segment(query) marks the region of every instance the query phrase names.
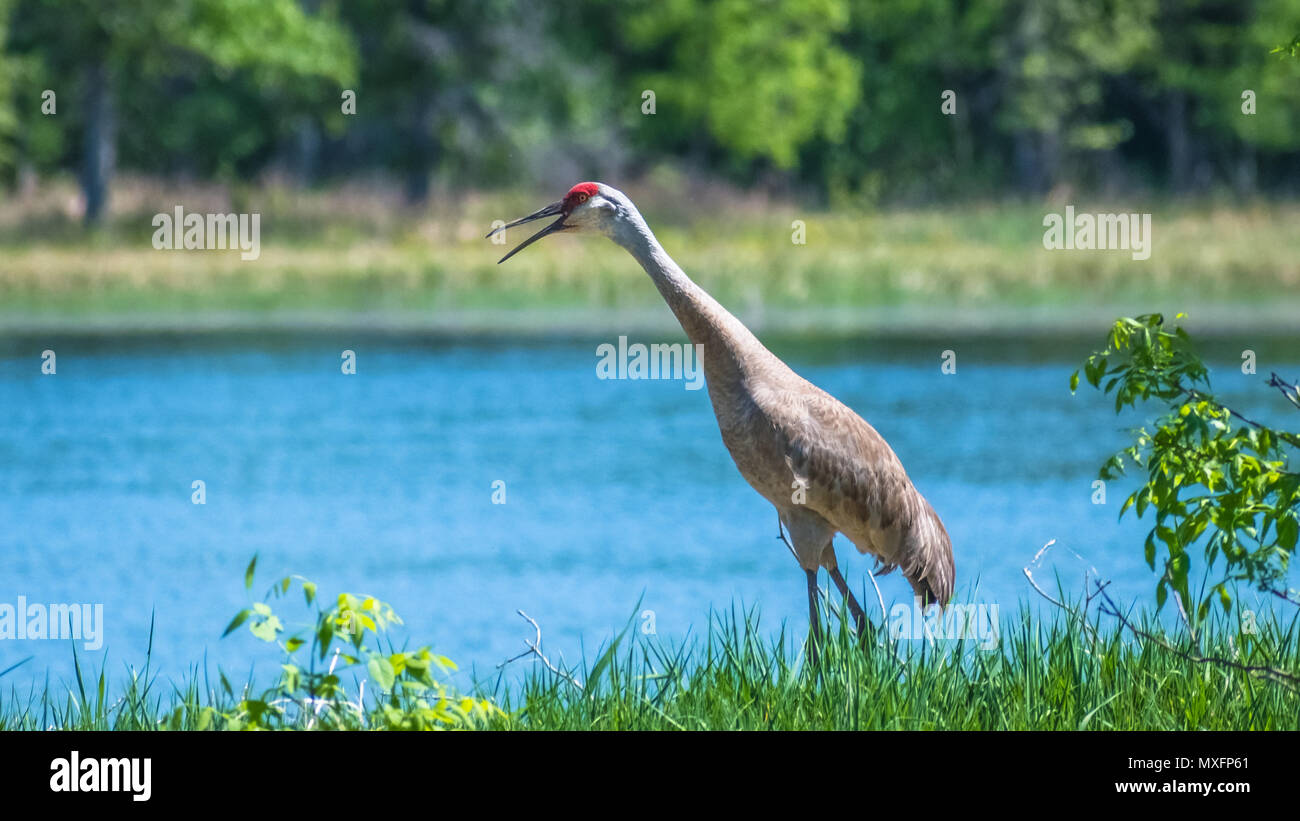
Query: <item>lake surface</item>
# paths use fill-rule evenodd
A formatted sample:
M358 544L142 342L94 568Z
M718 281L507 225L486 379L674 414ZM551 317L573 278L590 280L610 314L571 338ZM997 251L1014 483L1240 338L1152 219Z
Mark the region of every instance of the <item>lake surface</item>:
M598 380L596 346L617 339L453 341L439 336L323 333L288 334L0 337L0 602L102 603L105 647L82 656L95 671L107 656L110 679L143 662L154 613L154 666L169 678L204 660L235 676L278 669L278 655L245 633L218 638L232 614L248 602L241 576L252 554L259 554L258 597L275 577L294 572L315 580L323 593L365 592L390 602L406 620L397 640L428 644L486 679L533 634L515 611L522 608L543 626L547 654L573 661L618 632L641 600L661 638L679 638L705 629L711 608L758 605L767 630L807 630L804 577L777 536L776 512L741 480L720 440L705 391L687 391L683 381ZM1106 504L1093 504L1096 467L1126 440L1128 424L1091 388L1071 397L1067 382L1095 339L951 338L773 340L768 344L794 368L860 412L886 437L947 525L955 547L959 601L998 604L1005 619L1036 599L1020 571L1050 538L1076 550L1110 579L1119 600L1150 602L1154 581L1140 554L1147 523L1116 515L1132 484L1111 485ZM1215 388L1247 410L1282 424L1296 421L1262 384L1270 370L1300 377L1300 339L1217 340L1199 346L1214 366ZM71 674L69 642L0 640L0 670L30 655L36 658L0 680L20 690ZM841 538L836 543L846 577L861 592L870 563ZM887 605L911 601L908 585L896 574L880 579ZM277 606L291 627L307 617L296 596ZM1260 356L1259 376L1240 374L1240 352L1249 346ZM57 354L57 375L40 375L42 350ZM356 351L356 375L340 373L344 349ZM957 373L941 373L942 351L956 352ZM206 504L192 504L193 481L205 482ZM1069 578L1086 564L1071 559L1056 566ZM497 482L504 482L505 504L493 504ZM864 607L880 618L869 587Z

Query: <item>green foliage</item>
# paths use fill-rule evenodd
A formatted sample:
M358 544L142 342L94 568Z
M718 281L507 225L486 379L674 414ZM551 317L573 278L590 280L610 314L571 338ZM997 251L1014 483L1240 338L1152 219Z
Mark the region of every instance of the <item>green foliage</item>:
M664 160L682 159L740 182L798 182L833 199L850 201L986 194L990 189L1167 185L1176 190L1204 184L1207 169L1234 187L1283 186L1295 178L1290 156L1300 145L1300 62L1275 58L1298 47L1277 42L1300 28L1300 0L1079 3L1068 0L715 0L431 0L414 4L363 0L306 4L292 0L179 0L159 6L139 0L0 0L0 72L0 174L23 162L43 173L75 169L87 112L86 69L103 62L112 78L122 167L153 174L248 179L269 168L294 170L307 179L379 169L404 178L411 198L425 199L433 175L450 184L499 184L645 172ZM57 89L61 103L58 117L40 115L38 94ZM356 117L338 110L343 87L357 91ZM641 93L656 92L656 114L643 114ZM943 91L956 92L954 114L940 112ZM1240 109L1245 89L1258 96L1254 114Z
M213 176L247 173L268 159L270 145L292 136L302 115L339 128L343 121L337 105L320 106L320 99L339 100L339 86L356 82L357 56L349 31L338 25L328 6L318 14L307 14L296 0L184 0L159 5L138 0L10 0L14 5L5 52L21 59L18 148L39 171L78 167L80 148L93 106L87 72L101 67L109 79L105 92L111 99L122 164L161 172L182 171ZM48 116L39 111L40 90L49 88L58 94L58 115Z
M602 649L580 674L551 670L539 664L516 685L501 679L494 699L504 710L482 708L485 727L528 730L795 729L1166 730L1300 730L1300 689L1252 676L1238 665L1193 665L1167 641L1157 620L1133 617L1150 640L1071 611L1047 619L1025 610L1004 625L998 649L982 650L972 640L936 645L886 639L881 632L861 642L843 614L831 612L822 651L814 663L801 656L801 638L784 633L770 639L754 613L716 615L699 638L676 644L633 632ZM121 692L113 694L102 669L94 676L78 663L74 682L0 693L0 730L63 729L110 730L211 730L257 723L272 726L323 728L327 725L273 693L266 699L253 699L222 676L219 689L205 689L206 676L197 669L163 687L149 670L133 671ZM1211 655L1286 670L1300 669L1300 625L1265 615L1248 635L1239 623L1216 610L1205 625L1201 645ZM365 727L389 726L373 706ZM352 727L349 709L341 706L335 726ZM286 719L295 711L304 720L296 724Z
M1271 50L1271 54L1288 54L1293 57L1300 57L1300 34L1297 34L1289 44L1280 45Z
M297 0L193 0L187 4L170 4L180 10L174 17L152 14L153 19L166 21L164 32L169 41L186 50L205 57L221 70L228 72L247 68L252 71L255 84L284 86L308 77L323 77L341 86L355 81L357 66L355 48L347 31L329 16L311 16Z
M1239 668L1212 664L1193 666L1167 642L1157 620L1136 619L1155 639L1134 638L1131 631L1073 611L1044 619L1026 609L1004 626L999 647L981 651L973 641L932 644L887 639L879 632L860 642L844 614L830 617L820 657L810 662L801 650L801 635L766 638L755 613L715 615L700 639L678 644L640 636L607 660L597 678L595 665L585 665L588 674L556 673L539 665L518 690L507 690L497 699L507 711L495 724L506 729L565 730L1099 730L1278 729L1300 727L1300 692L1281 683L1260 681ZM1293 671L1299 663L1296 625L1262 619L1255 635L1244 638L1236 622L1216 613L1206 628L1202 643L1208 652L1252 664L1274 664ZM581 676L585 690L572 685Z
M473 729L500 712L489 700L458 696L437 675L456 670L455 663L425 647L406 652L389 645L381 650L379 639L390 626L403 623L391 606L372 597L340 593L329 607L324 607L314 583L296 576L286 576L273 583L265 598L236 613L222 636L229 635L246 623L252 636L280 647L284 655L278 684L258 695L245 694L232 709L223 713L212 708L210 719L226 729L383 729L396 730ZM311 628L287 635L285 626L266 601L282 599L297 585L308 608L316 608ZM351 691L342 677L347 670L366 672ZM245 588L252 587L257 560L255 556L245 572ZM229 696L235 695L223 675L221 681Z
M844 0L807 0L757 4L744 0L722 0L702 6L690 0L651 3L625 19L626 41L642 52L664 51L672 55L666 69L642 75L637 84L657 92L660 112L672 128L691 133L691 123L703 122L717 142L741 160L766 159L782 169L794 167L800 148L819 138L840 141L844 136L847 117L860 93L861 65L836 42L849 23L849 4Z
M1107 117L1102 110L1104 84L1116 75L1132 71L1137 61L1156 47L1156 2L1149 0L1112 5L1075 3L1071 0L1054 0L1029 5L1020 13L1017 25L998 39L999 54L1009 67L1009 103L999 115L1007 131L1052 136L1073 152L1108 150L1130 139L1134 125L1124 117Z
M12 164L13 154L12 142L17 124L13 105L15 67L16 59L0 49L0 182L5 179L7 171ZM13 0L0 0L0 46L6 43L10 9Z
M1300 65L1270 56L1279 29L1295 31L1300 24L1300 4L1292 0L1261 0L1233 7L1228 16L1200 18L1198 14L1215 6L1205 1L1162 17L1161 48L1144 62L1143 69L1151 71L1161 85L1169 89L1160 112L1164 124L1193 120L1198 128L1208 128L1237 144L1237 157L1244 151L1296 151L1300 144ZM1242 95L1247 88L1255 93L1258 102L1254 114L1242 115ZM1167 105L1175 101L1186 104L1185 116Z
M1121 517L1131 506L1140 518L1151 510L1155 522L1145 541L1145 560L1155 570L1157 558L1162 558L1155 598L1162 607L1173 590L1194 636L1216 600L1226 612L1231 609L1231 584L1240 580L1285 597L1284 583L1300 529L1300 474L1293 470L1300 436L1248 419L1215 398L1211 392L1208 371L1192 349L1189 336L1181 326L1167 328L1160 313L1117 320L1103 349L1090 355L1082 370L1089 385L1114 396L1116 412L1153 400L1167 409L1152 425L1133 431L1134 443L1113 456L1100 470L1101 479L1116 479L1131 468L1145 471L1144 483L1123 502ZM1200 546L1206 576L1219 567L1218 577L1193 591L1193 549ZM1071 376L1071 391L1079 387L1079 372Z

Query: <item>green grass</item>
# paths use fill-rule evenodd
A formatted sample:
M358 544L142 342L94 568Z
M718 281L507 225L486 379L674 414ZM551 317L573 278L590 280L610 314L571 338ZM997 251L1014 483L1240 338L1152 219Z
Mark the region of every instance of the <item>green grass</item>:
M868 639L863 646L838 620L821 657L813 664L802 663L788 634L770 643L760 638L754 618L729 613L712 621L706 638L689 647L638 646L627 649L587 682L585 691L548 671L532 674L518 695L501 700L510 717L501 726L540 729L802 729L857 730L1295 729L1300 723L1300 693L1282 684L1254 680L1239 671L1194 663L1151 642L1137 642L1117 628L1091 639L1065 617L1042 623L1023 613L999 651L983 651L964 641L946 651L914 643ZM1273 625L1257 644L1260 653L1294 672L1297 662L1295 628L1282 631ZM1205 654L1234 657L1222 630L1204 645Z
M533 661L520 682L508 673L480 685L474 695L492 699L505 713L479 726L513 730L802 729L1097 730L1300 729L1300 692L1286 683L1261 679L1239 669L1213 663L1197 664L1162 643L1188 647L1149 619L1137 626L1161 639L1148 640L1094 618L1087 627L1063 612L1044 620L1025 611L1005 625L1000 648L982 651L971 642L926 643L888 640L877 634L861 641L832 613L823 650L814 663L805 656L802 625L767 639L754 614L715 613L705 634L684 643L667 643L629 631L602 649L596 662L557 674ZM119 696L107 696L104 672L84 678L79 665L75 682L0 697L0 729L219 729L249 688L232 688L223 675L213 683L197 668L179 682L163 681L148 672L130 676ZM1202 654L1300 674L1300 639L1295 622L1264 621L1252 637L1221 617L1203 637ZM377 706L369 705L365 727L378 722Z
M545 194L439 196L426 208L409 211L383 191L298 192L279 188L175 190L124 181L117 192L113 217L101 231L86 235L62 209L71 192L58 186L0 205L0 324L20 317L30 323L96 315L138 317L239 313L273 323L281 313L420 315L434 321L477 311L586 311L605 314L659 308L658 295L619 248L595 238L558 237L538 244L501 267L495 263L507 248L482 239L493 220L526 214L548 198ZM1284 202L1074 202L1077 209L1092 211L1154 210L1152 257L1138 262L1122 251L1048 251L1042 248L1043 214L1063 210L1063 203L982 203L887 211L831 211L710 191L688 195L645 185L628 187L665 245L689 273L741 316L835 309L864 316L860 323L874 327L909 308L950 313L1011 308L1010 322L1026 307L1069 319L1094 306L1097 314L1113 314L1116 306L1276 306L1300 291L1300 204ZM180 202L190 211L256 211L262 215L262 258L245 262L234 252L177 252L152 249L150 218ZM791 244L793 221L806 223L806 245ZM510 246L527 235L514 231Z

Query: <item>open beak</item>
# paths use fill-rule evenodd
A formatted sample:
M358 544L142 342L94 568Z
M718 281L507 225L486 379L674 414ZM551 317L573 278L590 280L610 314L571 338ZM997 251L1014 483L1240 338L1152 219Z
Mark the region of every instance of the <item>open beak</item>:
M558 219L520 244L499 260L498 264L502 263L526 247L547 235L571 227L564 224L563 201L554 203L534 213L497 228L490 232L485 238L489 238L501 231L529 222L551 216L560 215Z

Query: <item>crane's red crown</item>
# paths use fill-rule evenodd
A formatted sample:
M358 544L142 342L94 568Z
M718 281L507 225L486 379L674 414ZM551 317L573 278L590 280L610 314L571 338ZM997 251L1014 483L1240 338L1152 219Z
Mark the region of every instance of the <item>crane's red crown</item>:
M564 208L566 212L570 211L575 207L591 198L599 193L599 189L597 184L593 182L582 182L572 187L566 195L563 201Z

